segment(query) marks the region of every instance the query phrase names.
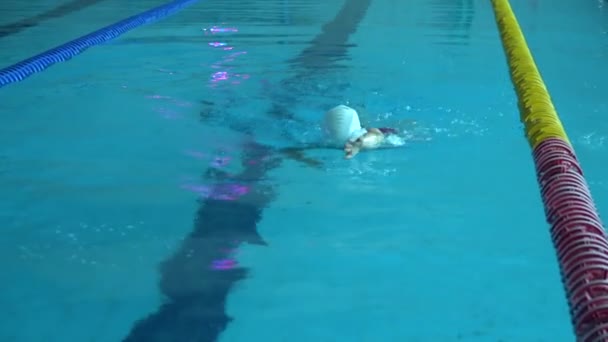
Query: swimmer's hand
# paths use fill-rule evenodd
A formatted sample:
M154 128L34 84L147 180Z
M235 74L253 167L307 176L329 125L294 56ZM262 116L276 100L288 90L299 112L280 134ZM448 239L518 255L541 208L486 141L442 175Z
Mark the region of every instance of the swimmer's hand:
M345 144L344 151L345 155L344 159L349 159L353 158L356 154L358 154L361 148L361 144L358 142L359 140L353 142L349 141Z
M358 138L354 140L347 141L344 147L345 159L351 159L363 149L375 149L381 145L385 138L384 134L378 129L374 128L369 128L365 134Z

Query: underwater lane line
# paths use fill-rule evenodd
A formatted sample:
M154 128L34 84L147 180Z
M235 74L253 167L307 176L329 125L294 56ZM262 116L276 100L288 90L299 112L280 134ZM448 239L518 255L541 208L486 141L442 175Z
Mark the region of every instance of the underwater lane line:
M235 200L228 200L209 197L202 200L195 219L193 231L187 236L172 256L161 264L160 289L164 297L164 302L155 312L135 323L124 342L179 342L184 341L215 342L233 319L226 314L225 302L233 286L247 277L248 269L238 265L230 256L243 243L266 245L257 230L257 223L261 220L264 210L274 199L277 192L272 183L266 181L268 172L279 167L283 160L276 148L256 143L248 132L240 132L250 137L244 145L242 163L244 171L234 177L213 169L207 170L207 177L216 179L218 188L237 185L247 189L245 195ZM356 31L372 0L346 0L338 14L323 28L334 28L330 33L324 29L299 56L306 56L306 63L292 63L295 75L286 82L298 82L310 72L308 65L329 64L336 60L326 53L328 45L344 45L352 33ZM273 101L273 107L280 105Z
M65 3L45 12L4 25L0 25L0 38L2 38L13 35L29 28L35 27L47 20L60 18L77 11L81 10L99 3L106 0L74 0L69 2Z

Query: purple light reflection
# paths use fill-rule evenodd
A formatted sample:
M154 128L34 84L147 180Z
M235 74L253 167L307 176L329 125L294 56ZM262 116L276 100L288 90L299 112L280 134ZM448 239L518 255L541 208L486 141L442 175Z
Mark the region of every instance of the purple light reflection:
M238 264L238 262L234 259L218 259L220 260L216 260L212 261L211 268L215 270L227 270L235 268Z
M242 79L244 81L249 79L251 75L247 74L232 74L226 71L219 71L214 73L213 73L211 78L211 82L214 83L225 81L226 81L232 78L231 84L240 84ZM217 66L213 66L211 67L218 68L218 66Z
M211 74L210 81L208 86L212 88L216 88L220 82L228 81L233 85L237 85L250 78L250 75L244 74L231 73L230 71L233 67L223 66L227 63L231 63L239 56L247 53L247 51L236 51L225 56L219 61L209 66L213 69L218 69L222 71L216 71ZM238 29L230 27L222 27L214 26L208 29L202 29L205 33L209 32L213 33L226 32L238 32ZM208 45L214 48L222 48L223 50L230 51L234 49L234 47L230 46L226 43L218 41L213 41L208 43Z
M249 193L251 187L247 186L238 184L220 184L212 186L201 184L186 184L181 186L184 189L195 193L201 197L206 198L218 200L232 201L237 200L241 197Z
M238 29L234 27L226 27L212 26L212 27L208 29L208 31L214 34L217 33L231 33L238 32ZM203 31L207 31L207 29L203 29Z
M213 74L212 75L212 82L216 82L226 80L229 78L228 74L229 73L225 71L221 71Z

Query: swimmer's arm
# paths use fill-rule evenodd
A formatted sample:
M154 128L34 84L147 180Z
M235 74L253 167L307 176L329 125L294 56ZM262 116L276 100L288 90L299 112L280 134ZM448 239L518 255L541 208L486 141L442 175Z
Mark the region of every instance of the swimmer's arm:
M344 159L351 159L361 151L375 149L382 145L385 138L385 136L382 131L376 128L368 128L366 133L356 138L350 140L345 143L344 148Z
M390 134L382 133L381 129L373 128L369 128L364 136L354 140L350 140L344 145L345 158L350 159L360 152L365 150L386 149L391 149L401 147L405 145L405 142L403 138L395 134L389 133Z

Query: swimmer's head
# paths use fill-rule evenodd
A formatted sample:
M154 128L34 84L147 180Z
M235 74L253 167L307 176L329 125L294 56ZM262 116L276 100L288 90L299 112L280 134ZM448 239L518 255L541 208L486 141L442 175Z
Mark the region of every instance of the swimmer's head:
M361 126L358 114L354 109L345 105L339 105L326 112L324 120L324 130L330 143L337 144L341 146L349 139L353 137L353 135L360 135L364 133L364 131Z

